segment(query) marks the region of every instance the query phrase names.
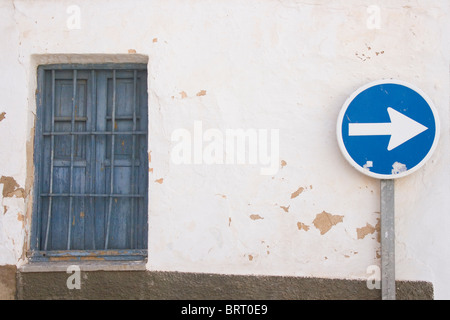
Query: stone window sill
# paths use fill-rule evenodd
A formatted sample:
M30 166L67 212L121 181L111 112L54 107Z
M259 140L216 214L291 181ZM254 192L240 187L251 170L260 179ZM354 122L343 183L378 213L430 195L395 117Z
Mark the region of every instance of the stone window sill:
M69 266L78 266L80 269L80 271L146 271L146 261L59 261L57 262L30 262L19 267L18 268L18 272L26 273L39 272L66 272Z

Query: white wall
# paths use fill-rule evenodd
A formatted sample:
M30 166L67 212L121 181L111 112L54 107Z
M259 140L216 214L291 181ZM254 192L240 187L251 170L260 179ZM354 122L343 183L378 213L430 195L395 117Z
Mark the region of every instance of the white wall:
M35 113L36 65L42 61L70 61L67 55L49 56L53 54L118 54L115 58L93 56L96 61L148 58L149 86L149 152L151 156L149 179L149 270L167 270L243 274L285 275L343 278L367 278L366 267L379 264L380 245L374 228L379 221L379 181L356 172L341 155L336 142L335 127L338 113L347 96L363 84L382 78L396 78L415 84L429 95L438 109L441 121L441 140L431 160L417 172L396 182L396 256L397 278L404 280L424 280L433 282L436 299L450 299L450 219L449 122L450 3L446 0L411 1L407 0L366 1L360 0L260 1L155 1L12 1L0 0L0 52L2 71L0 77L0 113L6 113L0 124L0 176L13 178L17 183L13 193L0 199L0 264L20 264L29 232L32 173L31 150ZM182 128L194 131L194 121L202 121L203 129L280 129L279 171L272 175L261 175L259 165L176 165L171 160L171 152L176 143L170 140L173 131ZM80 7L80 29L74 22L74 13L65 11L71 4ZM379 30L374 19L374 8L380 8ZM323 229L329 218L336 223L329 230ZM291 195L300 188L304 188L296 198ZM73 57L74 61L86 61L86 57Z

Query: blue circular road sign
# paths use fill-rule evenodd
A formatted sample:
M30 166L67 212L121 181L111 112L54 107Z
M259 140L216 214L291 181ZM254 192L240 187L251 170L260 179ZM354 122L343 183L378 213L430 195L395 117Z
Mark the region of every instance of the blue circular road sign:
M353 93L344 104L339 114L337 122L337 137L339 146L345 158L359 171L369 176L380 179L391 179L403 177L417 170L429 159L437 144L439 136L439 121L437 112L431 100L424 92L410 84L397 80L380 80L365 85Z

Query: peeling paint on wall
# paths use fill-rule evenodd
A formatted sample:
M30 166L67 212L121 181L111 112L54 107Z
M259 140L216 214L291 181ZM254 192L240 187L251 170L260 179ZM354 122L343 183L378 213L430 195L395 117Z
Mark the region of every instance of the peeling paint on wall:
M152 160L151 157L151 152L153 151L148 151L148 163L150 164ZM150 173L153 173L153 168L149 167L148 170Z
M7 112L4 112L0 113L0 122L5 119L6 113Z
M362 239L365 238L368 234L372 234L379 230L377 230L377 228L368 223L367 222L366 226L359 228L356 229L358 239Z
M316 228L320 230L320 234L323 235L329 231L332 227L339 223L343 221L344 216L340 215L333 215L324 211L321 213L316 215L316 217L313 222L313 223Z
M311 228L309 226L301 222L297 222L297 226L298 230L302 230L307 231Z
M257 220L264 219L264 218L257 214L254 214L250 215L250 218L253 220Z
M381 224L381 222L380 218L377 218L377 224L374 226L368 223L366 223L366 226L359 228L356 229L357 235L357 239L362 239L366 237L368 235L377 232L377 240L380 244L381 240L380 235Z
M17 220L21 222L22 222L22 228L26 227L25 226L25 217L24 215L19 213L17 216Z
M15 180L13 177L2 176L0 179L0 184L4 184L3 191L3 197L12 197L14 196L18 198L25 198L25 190L19 186L19 185Z
M375 52L375 56L377 56L381 55L385 53L384 50L376 51L371 49L374 49L370 46L366 44L365 45L367 50L363 53L355 52L355 56L362 61L370 60L370 59L374 57L371 53Z
M302 187L300 187L296 190L298 191L293 192L291 195L291 199L298 197L304 190L304 188Z

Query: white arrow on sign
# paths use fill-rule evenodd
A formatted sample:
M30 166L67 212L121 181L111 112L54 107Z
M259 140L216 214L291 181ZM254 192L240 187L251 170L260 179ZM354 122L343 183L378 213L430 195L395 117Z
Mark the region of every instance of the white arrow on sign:
M387 109L391 122L389 123L349 123L349 136L368 136L389 135L391 136L387 150L390 151L428 129L428 128L412 119L389 107Z

